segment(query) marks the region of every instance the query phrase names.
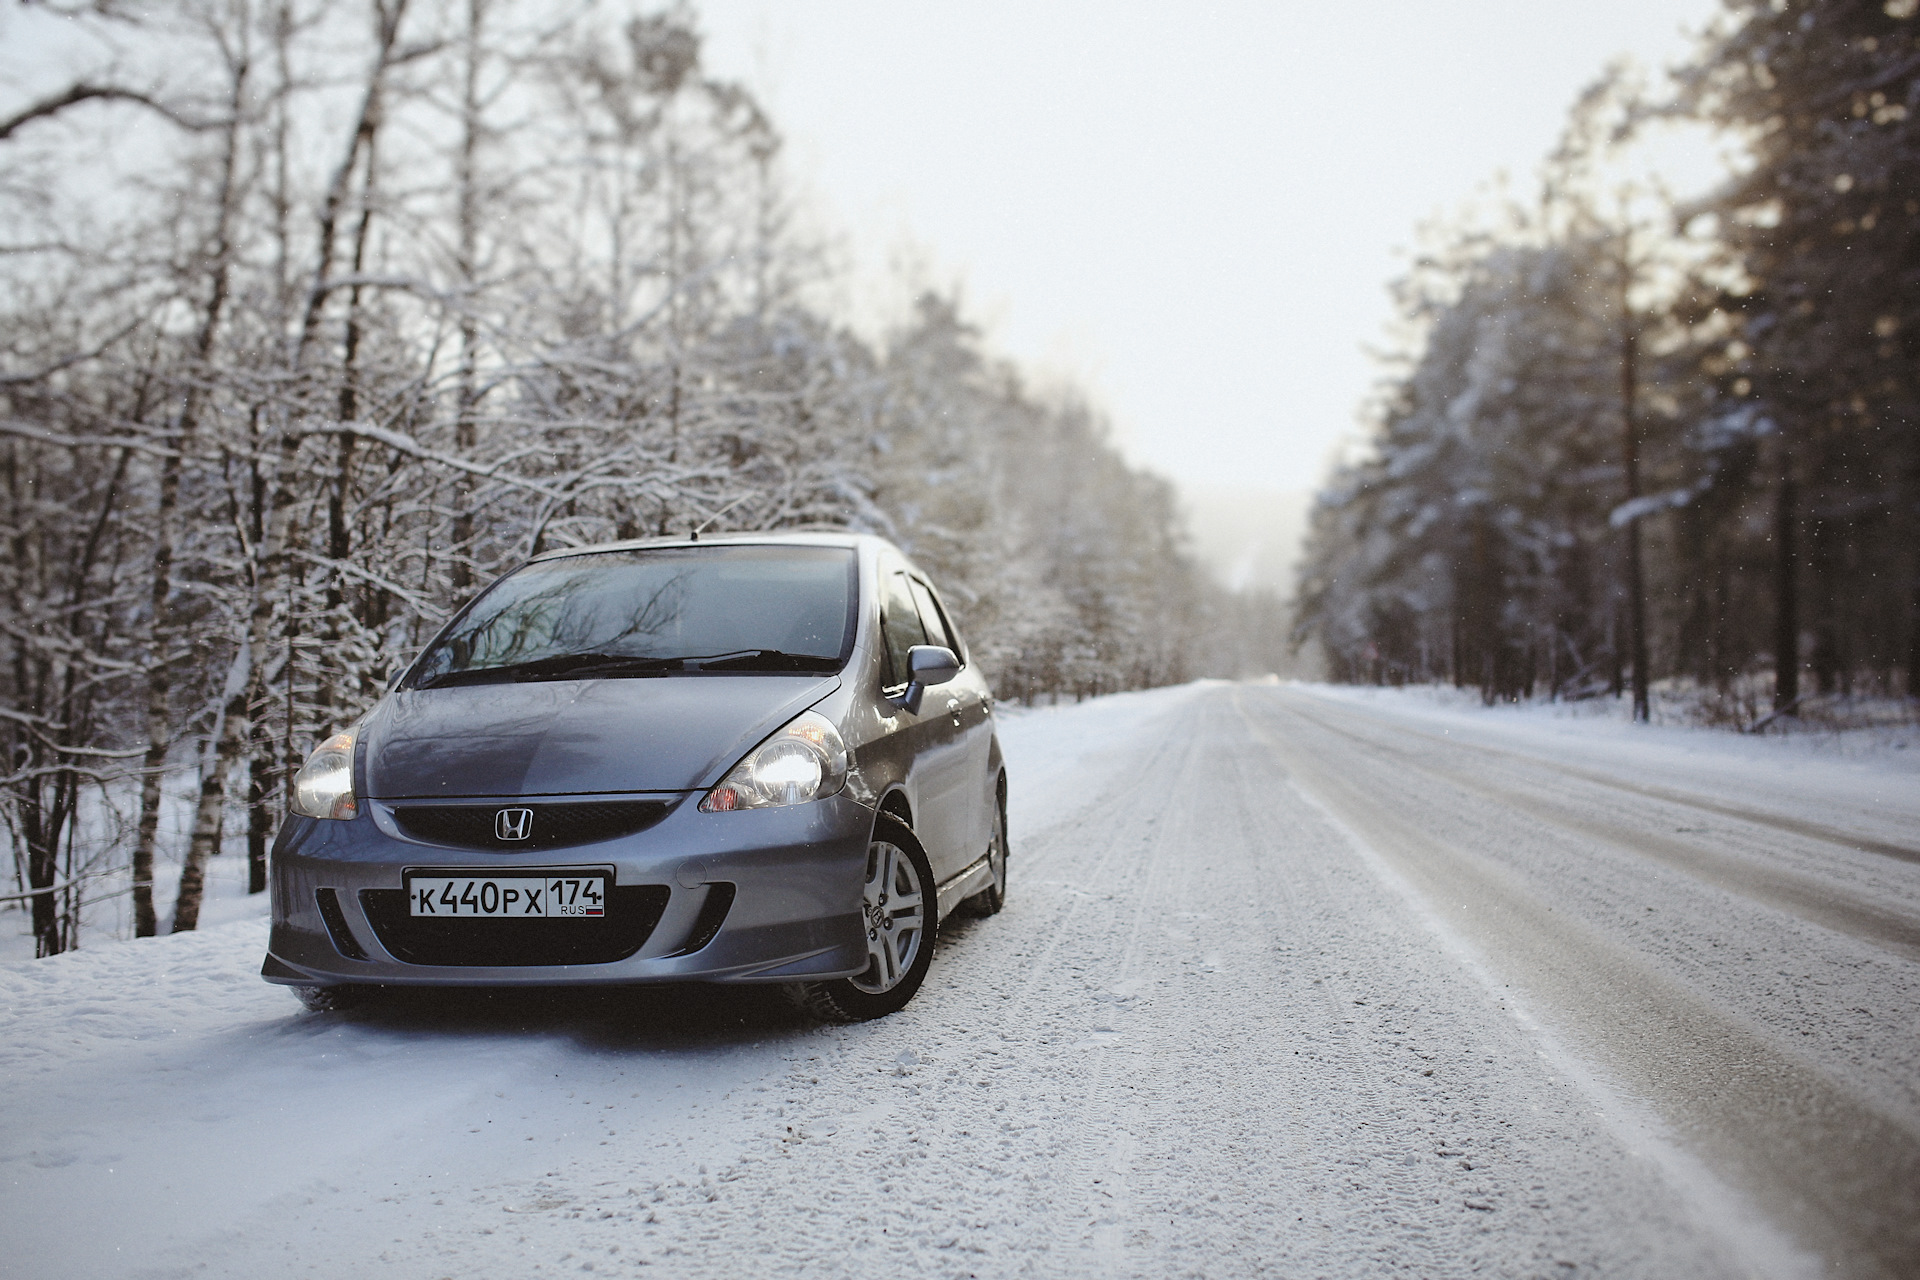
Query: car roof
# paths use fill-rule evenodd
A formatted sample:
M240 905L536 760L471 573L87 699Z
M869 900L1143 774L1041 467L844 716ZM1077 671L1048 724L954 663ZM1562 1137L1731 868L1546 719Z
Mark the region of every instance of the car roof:
M892 544L879 536L848 530L776 530L757 532L735 532L689 537L659 537L629 540L558 549L530 558L533 563L579 555L648 549L703 547L709 546L778 545L868 549L891 548Z

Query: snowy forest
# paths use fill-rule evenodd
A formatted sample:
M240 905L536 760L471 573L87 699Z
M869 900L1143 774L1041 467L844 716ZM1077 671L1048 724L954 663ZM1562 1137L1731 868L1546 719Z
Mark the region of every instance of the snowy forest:
M1849 697L1920 695L1920 118L1920 28L1914 0L1732 0L1690 63L1653 85L1619 67L1578 102L1536 199L1437 238L1400 285L1406 336L1373 415L1373 449L1336 476L1315 507L1295 638L1315 642L1338 680L1387 683L1450 681L1496 699L1628 697L1639 720L1661 692L1685 698L1704 719L1750 728ZM1711 129L1742 155L1732 177L1703 198L1676 199L1621 160L1652 133L1678 124Z
M316 740L359 715L461 601L530 553L648 535L833 525L889 534L941 581L1002 698L1067 697L1271 667L1286 641L1275 603L1213 588L1187 555L1170 486L1126 464L1097 409L1070 389L1039 390L990 352L953 294L930 289L884 338L863 337L830 311L831 257L804 235L782 172L780 130L747 90L706 72L692 14L495 0L172 0L151 6L69 5L80 39L60 85L0 122L0 738L5 744L0 812L40 955L76 947L87 905L125 895L118 927L140 936L195 928L210 857L243 844L256 892L291 774Z

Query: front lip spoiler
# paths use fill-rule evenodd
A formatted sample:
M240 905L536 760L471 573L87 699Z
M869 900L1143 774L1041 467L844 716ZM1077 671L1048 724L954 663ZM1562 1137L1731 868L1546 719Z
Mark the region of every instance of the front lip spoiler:
M401 986L424 989L505 986L524 987L598 985L651 985L681 983L743 983L818 980L853 976L866 971L865 955L860 966L823 968L817 963L842 948L830 945L798 954L763 960L720 971L671 972L655 975L607 974L584 981L577 971L612 967L593 965L543 967L537 972L528 969L484 970L489 976L450 981L438 975L446 972L445 968L431 967L437 975L430 978L390 973L370 974L363 978L347 978L337 974L320 975L299 969L269 951L264 958L259 976L268 983L292 987L319 987L340 985Z
M321 980L295 969L268 952L265 957L259 975L269 983L293 986L312 986L325 985Z

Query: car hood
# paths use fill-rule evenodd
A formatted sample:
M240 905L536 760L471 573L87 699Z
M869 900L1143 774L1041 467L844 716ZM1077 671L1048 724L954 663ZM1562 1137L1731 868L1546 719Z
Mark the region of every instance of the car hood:
M367 794L378 799L694 790L711 786L753 745L838 686L838 676L753 674L545 681L395 691L379 702L360 728Z

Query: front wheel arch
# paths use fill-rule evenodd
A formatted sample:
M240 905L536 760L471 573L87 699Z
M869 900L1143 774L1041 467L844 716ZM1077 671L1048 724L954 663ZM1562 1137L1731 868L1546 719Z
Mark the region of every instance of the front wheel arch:
M937 934L937 888L927 856L911 829L884 812L877 816L869 846L869 886L875 865L873 859L886 857L884 850L896 850L911 862L912 877L918 881L919 917L911 958L895 983L881 991L865 989L852 977L800 983L790 989L800 1007L825 1022L850 1023L883 1017L904 1007L923 984L933 958ZM863 886L862 911L865 916L870 908L867 891ZM873 967L857 977L868 980ZM870 941L880 936L870 932Z
M876 828L880 821L890 820L911 832L913 825L912 808L904 792L896 786L883 797L876 811Z

